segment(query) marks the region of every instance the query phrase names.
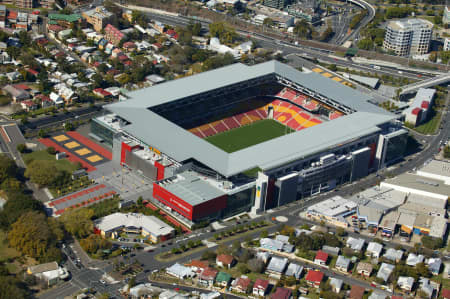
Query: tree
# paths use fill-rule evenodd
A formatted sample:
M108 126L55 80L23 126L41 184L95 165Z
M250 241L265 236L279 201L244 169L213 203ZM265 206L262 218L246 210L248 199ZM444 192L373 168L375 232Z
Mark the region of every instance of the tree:
M365 50L372 50L374 46L374 44L372 40L370 39L361 39L358 43L358 48Z
M265 228L265 230L261 231L260 236L260 238L267 238L268 236L268 232Z
M47 133L48 134L46 130L44 129L40 129L38 133L38 135L40 138L44 138L47 137Z
M32 198L28 195L23 194L19 192L9 192L8 195L9 199L8 199L0 212L0 222L3 228L9 228L11 224L15 222L24 214L31 211L43 211L43 207L42 203Z
M202 258L203 260L207 260L212 261L216 259L217 254L214 252L210 250L205 251L202 255Z
M240 263L242 264L239 264L237 268L240 273L242 274L246 274L250 272L250 271L246 264Z
M55 155L56 153L56 151L54 147L51 146L46 148L47 153L51 155Z
M309 39L311 38L312 30L309 25L306 21L303 19L296 23L293 31L298 37L303 38Z
M44 160L34 160L28 164L26 169L24 175L28 178L34 183L40 186L47 186L51 185L56 182L57 179L62 176L62 172L57 169L54 165L48 163Z
M340 227L337 227L336 230L336 235L341 237L346 235L346 233L344 229Z
M66 231L78 238L83 238L87 236L93 232L93 224L92 219L94 215L94 211L92 209L84 208L65 212L60 218L65 227Z
M263 262L259 259L255 258L251 259L250 259L247 264L248 264L248 268L253 272L258 273L262 273L262 270L263 272L265 266Z
M443 241L441 238L435 238L425 235L423 236L422 236L421 240L424 247L435 250L443 247L444 242Z
M74 127L73 123L69 122L65 122L67 123L64 123L64 130L67 131L71 131L75 128Z
M61 255L54 250L56 240L55 235L48 224L46 217L43 213L34 211L32 212L28 212L22 215L16 222L12 224L11 229L8 234L8 239L10 246L15 248L24 254L25 254L44 262L48 261L50 257L61 261Z
M201 23L197 22L195 23L190 23L187 27L187 29L191 32L193 36L197 36L200 35L202 27Z
M129 280L128 284L128 288L130 289L136 285L136 279L137 278L133 277Z
M4 154L0 154L0 183L4 181L6 179L11 177L15 177L15 176L17 172L17 167L13 160Z
M2 276L4 275L0 276L0 298L10 298L21 299L30 298L30 293L28 289L24 283L23 283L15 277L13 276Z
M98 235L93 234L85 238L80 240L80 245L87 253L92 254L96 253L100 250L110 249L112 245L111 242L105 239Z
M27 149L26 145L24 144L18 144L16 148L18 152L23 153L25 153Z
M270 18L265 18L263 22L263 25L270 27L272 27L274 24L273 20Z

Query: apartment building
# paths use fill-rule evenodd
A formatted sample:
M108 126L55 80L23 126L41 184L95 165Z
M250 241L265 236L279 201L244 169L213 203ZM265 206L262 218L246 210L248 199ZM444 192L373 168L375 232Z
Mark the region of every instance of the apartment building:
M107 24L111 23L113 18L114 18L114 15L103 7L104 6L100 6L93 9L83 12L82 15L86 20L86 22L92 25L95 31L100 32Z
M432 34L433 24L427 20L419 19L403 19L389 22L386 29L385 38L383 44L384 49L388 51L392 51L397 55L401 56L420 55L428 53Z

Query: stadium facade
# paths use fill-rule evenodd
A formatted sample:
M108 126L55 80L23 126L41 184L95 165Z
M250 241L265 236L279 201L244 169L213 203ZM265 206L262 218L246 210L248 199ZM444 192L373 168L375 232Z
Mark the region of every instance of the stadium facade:
M112 146L113 162L128 168L153 181L153 192L151 199L187 225L250 211L257 213L315 194L333 189L338 185L357 180L402 157L406 145L407 131L401 128L396 116L372 104L370 96L314 73L304 73L279 62L272 61L252 66L236 64L132 92L129 100L105 106L108 113L93 120L90 134Z

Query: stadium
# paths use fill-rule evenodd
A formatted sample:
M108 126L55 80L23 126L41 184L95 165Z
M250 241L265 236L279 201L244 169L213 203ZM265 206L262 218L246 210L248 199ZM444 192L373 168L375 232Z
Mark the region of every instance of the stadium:
M370 96L314 73L301 72L275 60L252 66L236 64L146 88L128 94L130 99L103 107L108 113L93 120L91 124L91 137L112 146L113 162L130 169L153 182L153 193L148 198L189 226L202 221L233 216L245 212L258 213L311 195L330 190L343 183L354 181L401 158L405 149L407 133L396 120L396 116L372 104Z

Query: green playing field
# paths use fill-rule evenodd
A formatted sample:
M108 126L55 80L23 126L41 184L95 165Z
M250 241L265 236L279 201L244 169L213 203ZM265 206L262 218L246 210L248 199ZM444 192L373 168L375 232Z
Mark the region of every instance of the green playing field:
M294 130L272 119L264 119L242 127L237 128L206 138L205 140L227 152L230 153L270 140L289 133L293 132Z

